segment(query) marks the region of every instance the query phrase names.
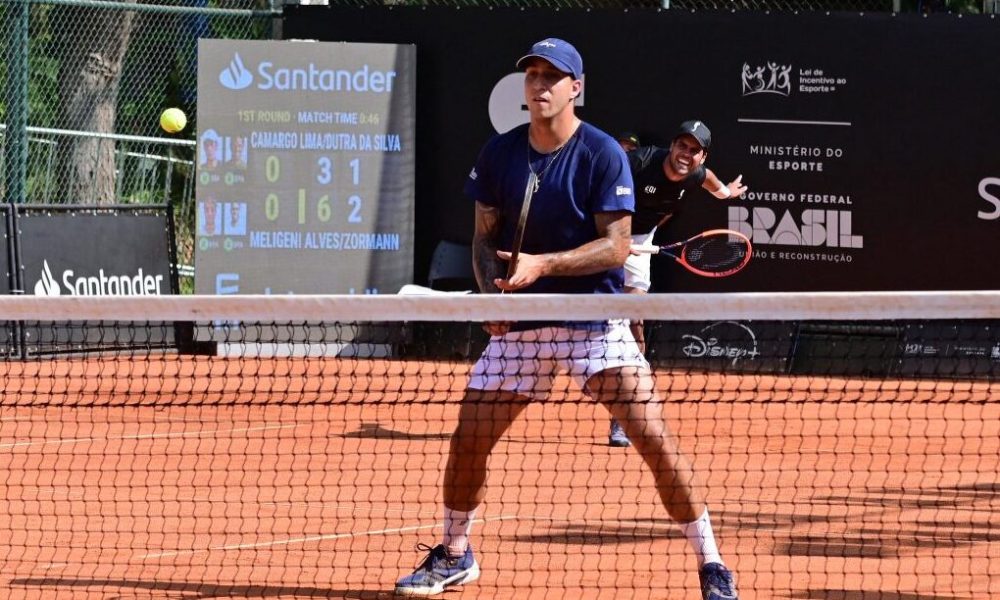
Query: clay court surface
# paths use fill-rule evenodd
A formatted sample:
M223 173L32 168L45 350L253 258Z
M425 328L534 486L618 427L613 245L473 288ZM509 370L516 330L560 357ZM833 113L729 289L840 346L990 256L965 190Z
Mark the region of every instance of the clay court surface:
M163 355L133 359L112 357L0 363L0 598L389 598L394 581L423 558L414 547L440 538L440 478L468 366L447 363L292 359L232 359ZM692 375L658 371L666 413L703 479L722 552L738 579L743 600L786 598L817 600L985 599L1000 596L1000 383L864 381L810 377ZM635 451L607 448L607 414L566 383L549 402L530 407L498 447L492 459L487 501L472 532L483 578L443 598L698 598L695 559L655 497L652 480Z

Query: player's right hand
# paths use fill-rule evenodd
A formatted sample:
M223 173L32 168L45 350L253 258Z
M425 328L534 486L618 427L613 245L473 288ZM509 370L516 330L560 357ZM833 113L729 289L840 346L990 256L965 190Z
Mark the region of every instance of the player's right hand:
M742 182L742 174L741 174L726 186L730 193L730 198L735 199L740 197L747 192L749 188L744 184Z
M509 292L524 288L533 284L541 277L545 275L545 263L539 256L523 253L519 254L514 273L505 279L501 278L494 279L493 283L502 291ZM497 251L497 256L503 261L511 261L511 253L506 251Z

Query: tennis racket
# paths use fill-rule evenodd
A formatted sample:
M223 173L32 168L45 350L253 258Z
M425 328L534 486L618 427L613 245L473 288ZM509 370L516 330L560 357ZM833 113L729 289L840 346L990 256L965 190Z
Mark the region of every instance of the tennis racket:
M752 255L752 246L748 237L738 231L723 229L716 229L703 232L686 240L663 246L651 245L632 245L631 249L636 252L651 254L664 254L673 258L682 266L693 273L707 277L722 277L732 275L743 269L748 263Z
M506 277L509 281L515 272L524 235L525 227L533 196L539 185L539 181L535 173L529 169L529 175L516 228ZM487 322L482 324L484 330L491 335L504 335L509 327L509 323L493 323ZM500 290L500 294L506 294L506 290Z
M539 181L535 173L529 170L529 175L518 220L516 227L507 273L508 280L512 277L516 270L518 258L523 241L524 232L533 196L538 187Z

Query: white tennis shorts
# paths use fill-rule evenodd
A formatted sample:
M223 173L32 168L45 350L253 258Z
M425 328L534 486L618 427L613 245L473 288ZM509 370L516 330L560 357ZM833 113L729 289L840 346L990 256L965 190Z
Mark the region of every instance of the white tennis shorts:
M503 390L534 398L543 398L551 390L554 377L560 373L568 373L583 390L587 381L594 375L607 369L631 366L648 368L648 364L630 331L627 320L610 320L604 328L580 329L565 327L549 327L509 333L503 336L493 336L473 368L468 388L490 391Z
M624 265L624 286L635 288L648 292L651 286L651 254L646 254L634 255L630 254L627 259ZM631 244L646 245L652 244L656 229L656 228L646 234L633 235Z

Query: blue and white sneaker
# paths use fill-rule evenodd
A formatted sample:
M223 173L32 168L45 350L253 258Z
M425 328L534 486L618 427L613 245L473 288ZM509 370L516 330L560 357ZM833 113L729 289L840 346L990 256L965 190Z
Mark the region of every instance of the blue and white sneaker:
M400 596L415 597L427 597L441 593L448 587L460 585L474 581L480 577L480 570L470 546L462 557L450 557L445 546L439 545L432 548L420 543L418 550L430 551L428 556L413 573L402 578L396 583L395 594Z
M733 576L731 572L723 565L719 563L706 563L700 570L699 575L703 600L738 600L738 596Z
M609 440L609 445L613 447L628 447L632 444L620 423L616 420L612 418L611 422Z

